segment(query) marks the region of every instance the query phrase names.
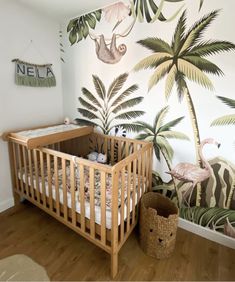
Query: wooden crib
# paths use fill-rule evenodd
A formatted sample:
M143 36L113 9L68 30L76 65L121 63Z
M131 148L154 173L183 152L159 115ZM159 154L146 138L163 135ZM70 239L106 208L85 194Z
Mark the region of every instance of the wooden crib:
M92 127L74 127L66 128L62 124L56 132L46 130L54 127L39 128L39 129L8 134L9 149L13 188L15 201L21 197L26 199L49 214L111 255L111 275L113 279L118 272L118 253L137 223L138 217L138 204L143 193L151 190L152 176L152 144L145 142L124 138L108 136L94 132ZM108 158L108 164L95 163L84 158L92 151L106 154Z

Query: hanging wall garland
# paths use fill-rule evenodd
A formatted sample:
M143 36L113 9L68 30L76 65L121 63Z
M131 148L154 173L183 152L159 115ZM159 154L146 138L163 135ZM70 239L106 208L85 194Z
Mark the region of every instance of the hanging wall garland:
M52 64L46 64L42 65L34 64L22 61L18 59L15 59L11 61L16 63L15 64L15 82L17 85L21 85L35 87L51 87L56 86L56 81L55 76L52 70Z

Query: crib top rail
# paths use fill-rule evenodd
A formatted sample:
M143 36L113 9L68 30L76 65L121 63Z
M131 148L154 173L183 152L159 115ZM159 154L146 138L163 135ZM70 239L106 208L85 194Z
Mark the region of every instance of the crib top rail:
M60 124L59 125L47 126L26 130L8 133L3 135L5 136L4 141L11 141L19 143L23 145L27 146L28 149L33 149L44 146L63 141L82 136L87 135L93 132L93 127L89 126L79 126L71 124L70 125Z

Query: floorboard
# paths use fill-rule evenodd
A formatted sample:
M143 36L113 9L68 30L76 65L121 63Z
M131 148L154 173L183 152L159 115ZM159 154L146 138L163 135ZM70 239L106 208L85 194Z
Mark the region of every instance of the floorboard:
M45 268L51 280L58 281L65 281L94 280L99 281L110 280L110 259L109 255L71 230L37 208L27 202L0 214L0 259L15 254L24 254L30 257ZM157 260L147 256L143 253L138 244L138 232L136 231L132 234L121 250L119 256L119 272L115 280L136 281L154 281L158 280L171 281L181 280L214 281L235 281L235 251L181 229L178 229L176 247L174 253L169 259L161 260Z

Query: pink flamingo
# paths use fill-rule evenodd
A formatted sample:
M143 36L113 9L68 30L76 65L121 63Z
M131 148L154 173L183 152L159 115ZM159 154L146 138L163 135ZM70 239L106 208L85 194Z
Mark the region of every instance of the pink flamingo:
M201 168L196 165L189 163L181 163L177 164L175 168L168 172L167 173L179 180L192 183L191 189L187 204L190 208L190 202L193 190L197 184L205 180L210 177L213 172L213 171L208 161L204 158L202 150L205 144L213 144L217 146L219 149L220 145L220 144L213 139L209 138L204 140L200 143L199 151L199 155L201 159L203 166L203 168Z

